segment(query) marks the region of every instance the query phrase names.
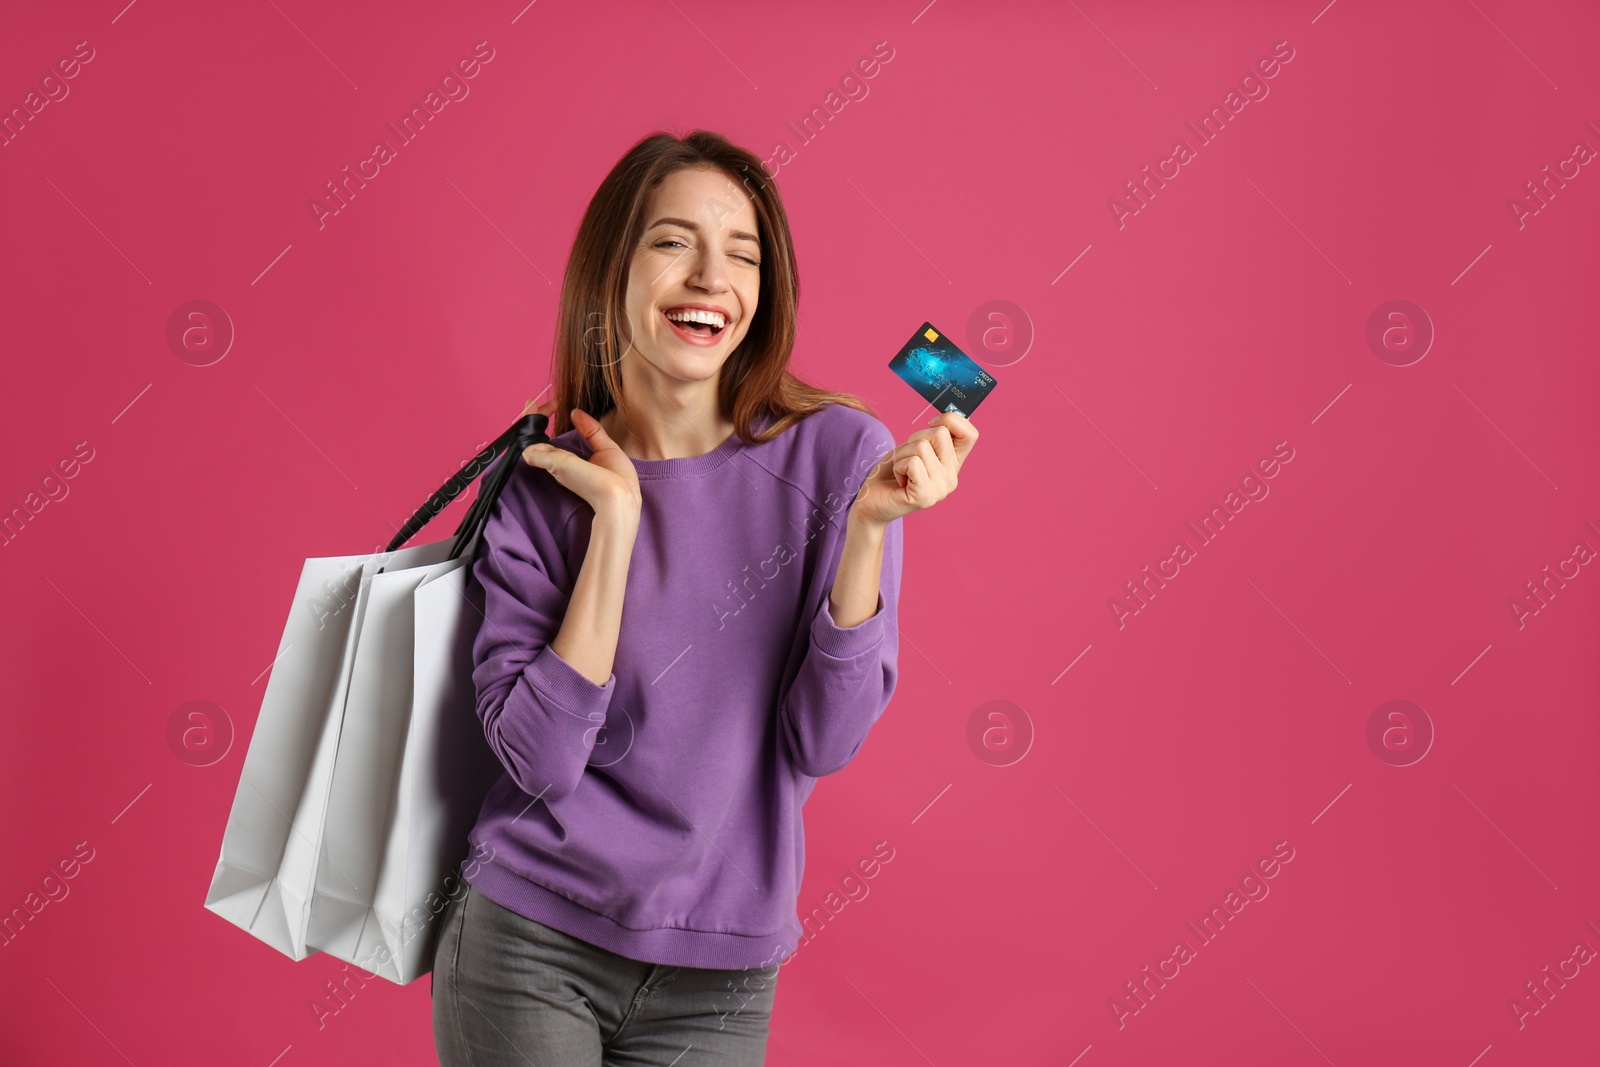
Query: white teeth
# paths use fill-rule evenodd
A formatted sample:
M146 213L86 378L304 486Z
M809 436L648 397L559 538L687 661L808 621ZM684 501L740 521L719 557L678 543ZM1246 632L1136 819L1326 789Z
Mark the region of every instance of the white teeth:
M726 319L720 313L695 309L673 309L665 312L666 317L674 321L703 323L720 329L726 325Z

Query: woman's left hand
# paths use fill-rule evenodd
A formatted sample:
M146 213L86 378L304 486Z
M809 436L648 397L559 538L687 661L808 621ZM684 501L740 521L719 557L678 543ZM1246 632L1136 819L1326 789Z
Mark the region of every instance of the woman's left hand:
M938 503L956 489L957 474L979 437L978 431L967 418L957 412L946 412L933 419L929 428L917 431L878 464L860 488L851 507L851 518L871 525L884 526L895 519Z

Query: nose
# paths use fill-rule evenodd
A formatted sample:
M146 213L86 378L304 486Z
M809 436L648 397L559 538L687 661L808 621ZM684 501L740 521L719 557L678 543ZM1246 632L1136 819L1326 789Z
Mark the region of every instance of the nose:
M726 291L729 287L726 272L726 256L720 250L707 246L695 253L688 282L695 287L713 293Z

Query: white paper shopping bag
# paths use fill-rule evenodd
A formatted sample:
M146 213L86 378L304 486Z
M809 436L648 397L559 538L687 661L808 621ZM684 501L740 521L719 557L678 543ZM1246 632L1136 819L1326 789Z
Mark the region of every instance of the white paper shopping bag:
M228 820L205 906L296 960L322 950L403 984L429 971L439 915L486 791L503 772L475 715L471 648L478 618L465 597L471 559L490 510L528 444L547 440L545 415L525 415L452 477L410 519L381 554L308 559L301 575ZM452 540L400 548L498 458Z
M316 953L317 946L306 941L316 877L356 894L373 890L372 872L361 875L359 858L325 857L324 837L353 670L360 661L373 578L378 567L406 568L441 558L451 547L447 541L384 554L315 558L305 562L285 629L285 639L266 689L205 907L248 930L296 960Z
M414 624L413 593L439 563L447 558L452 542L442 541L399 551L379 569L376 560L369 561L362 579L359 640L355 643L340 727L316 851L309 856L314 868L305 935L310 947L358 964L361 931L374 899L389 826L395 814L400 764L412 711Z
M359 632L357 604L365 555L306 559L295 593L224 833L219 858L204 906L297 960L310 954L304 941L304 917L311 887L308 848L314 853L335 749L353 643Z
M431 971L439 920L449 901L466 891L461 868L470 861L467 838L489 789L505 772L485 737L475 710L472 651L476 614L465 596L470 557L434 566L412 594L413 623L412 696L408 727L392 792L395 799L374 894L359 943L351 955L333 954L398 983L406 984Z

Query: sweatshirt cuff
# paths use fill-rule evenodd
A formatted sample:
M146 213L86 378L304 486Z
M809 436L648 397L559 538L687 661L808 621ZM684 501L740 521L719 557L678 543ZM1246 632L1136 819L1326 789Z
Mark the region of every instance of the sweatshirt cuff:
M616 683L615 672L610 674L604 686L599 686L558 655L552 647L547 645L526 665L525 674L534 689L569 713L593 721L603 721Z
M838 626L831 613L831 597L825 594L810 630L813 646L828 656L838 659L850 659L858 657L874 649L880 643L883 633L884 621L883 598L880 590L873 615L854 626L846 628Z

